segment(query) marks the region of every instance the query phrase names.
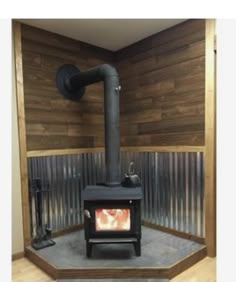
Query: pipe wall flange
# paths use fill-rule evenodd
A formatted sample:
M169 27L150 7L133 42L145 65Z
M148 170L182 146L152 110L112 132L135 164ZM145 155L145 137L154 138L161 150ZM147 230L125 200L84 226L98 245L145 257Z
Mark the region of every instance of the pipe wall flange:
M72 88L70 88L69 81L70 77L75 74L78 74L80 71L77 67L71 64L64 64L57 70L56 79L56 85L61 95L65 97L67 99L76 101L78 100L84 95L85 91L85 87L80 87L76 89Z

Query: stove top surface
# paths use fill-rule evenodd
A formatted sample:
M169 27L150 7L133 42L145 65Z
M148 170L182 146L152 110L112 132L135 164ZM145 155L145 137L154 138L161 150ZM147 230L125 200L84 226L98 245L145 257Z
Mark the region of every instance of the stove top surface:
M103 185L88 185L90 186L86 186L84 191L83 192L83 200L91 200L89 201L95 200L93 201L100 200L141 200L142 198L142 187L128 188L120 186L114 187L110 187Z

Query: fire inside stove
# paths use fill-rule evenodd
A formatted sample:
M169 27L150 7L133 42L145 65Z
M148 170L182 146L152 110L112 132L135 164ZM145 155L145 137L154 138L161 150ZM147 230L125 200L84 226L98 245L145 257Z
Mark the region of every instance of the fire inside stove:
M96 231L129 231L131 227L130 218L130 209L124 208L126 209L95 209L95 223Z

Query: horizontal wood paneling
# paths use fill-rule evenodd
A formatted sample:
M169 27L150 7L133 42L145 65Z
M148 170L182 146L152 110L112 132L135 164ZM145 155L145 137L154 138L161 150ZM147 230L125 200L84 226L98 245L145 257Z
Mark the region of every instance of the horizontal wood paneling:
M79 102L75 102L64 99L57 90L55 83L56 72L59 66L66 63L76 64L82 70L90 68L102 63L112 63L113 57L112 52L96 47L49 32L25 25L22 25L22 41L23 61L25 112L26 125L27 151L41 150L75 148L90 148L96 145L95 138L102 138L104 133L103 126L104 121L103 110L103 87L102 83L89 86L86 90L86 94Z
M94 146L94 142L93 137L84 136L82 137L58 136L60 135L42 136L28 135L27 139L31 146L30 148L39 148L42 150L47 150L53 148L73 148L87 147L92 147Z
M121 79L122 92L121 93L121 127L130 125L133 130L122 133L121 140L122 146L171 146L175 145L198 146L204 145L204 120L205 108L204 104L205 82L205 20L189 20L125 48L116 53L116 63ZM95 141L97 146L101 146L103 142L103 136L98 136Z
M204 38L205 34L204 29L205 24L204 20L190 20L180 24L158 33L151 36L129 46L119 51L116 55L119 60L123 60L130 57L137 58L137 56L142 57L140 58L146 57L152 52L165 53L181 47L186 43L189 44L200 40Z
M204 132L200 131L190 131L186 132L182 132L181 135L179 132L169 133L171 132L166 133L154 134L148 133L150 134L141 134L136 136L134 135L121 136L121 144L125 144L123 146L203 146L199 143L202 143L202 139L204 138ZM96 147L101 147L104 142L104 138L102 137L96 137L95 141ZM177 145L173 144L178 143Z
M185 133L181 132L181 135L179 132L175 133L169 133L151 134L147 134L135 136L126 136L121 138L122 145L123 144L133 144L133 146L150 146L151 143L153 146L158 144L164 146L172 146L177 143L177 145L185 145L186 147L186 143L190 146L195 146L201 143L201 141L204 137L204 133L201 132L203 131L194 131L192 132L187 132Z
M99 83L87 87L86 94L79 102L65 100L58 92L55 86L55 76L57 68L62 64L67 63L78 65L82 70L106 62L114 63L118 70L122 87L120 108L121 112L120 126L121 132L121 146L171 146L175 145L198 146L204 145L204 114L205 72L205 20L190 20L154 35L114 53L74 40L35 28L23 25L22 31L25 107L27 142L27 151L58 149L100 147L104 146L103 85Z

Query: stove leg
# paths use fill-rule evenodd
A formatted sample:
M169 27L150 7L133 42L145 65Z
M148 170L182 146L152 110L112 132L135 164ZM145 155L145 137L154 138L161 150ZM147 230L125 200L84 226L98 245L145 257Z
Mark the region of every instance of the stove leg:
M90 241L86 240L86 252L87 258L90 258L91 256L92 248L92 244L88 242Z
M137 242L134 242L134 245L136 256L141 256L141 241L139 238Z

